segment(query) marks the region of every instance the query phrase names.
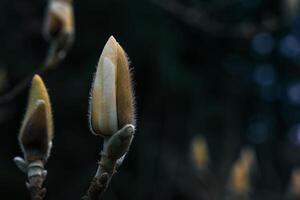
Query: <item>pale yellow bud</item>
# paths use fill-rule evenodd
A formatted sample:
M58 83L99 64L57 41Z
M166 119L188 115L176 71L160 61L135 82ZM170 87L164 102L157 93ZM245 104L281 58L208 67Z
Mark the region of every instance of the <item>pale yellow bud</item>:
M51 142L53 135L53 129L52 114L50 102L48 94L45 85L39 75L35 75L32 81L26 113L22 124L19 136L19 140L23 151L27 160L31 161L39 159L42 160L46 160L48 156L49 151L51 147Z
M127 124L134 124L134 110L132 89L128 61L125 53L121 47L113 37L110 37L104 48L100 57L94 81L92 86L90 108L90 121L92 130L96 135L107 136L111 136L124 126Z

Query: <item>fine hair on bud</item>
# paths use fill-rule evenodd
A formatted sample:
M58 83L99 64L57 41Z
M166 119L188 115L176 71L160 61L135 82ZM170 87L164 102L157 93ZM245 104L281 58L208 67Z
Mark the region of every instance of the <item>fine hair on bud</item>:
M29 162L39 160L46 161L50 153L53 134L53 127L51 107L49 97L47 91L43 82L41 78L36 74L33 79L32 84L30 91L29 99L25 116L20 130L19 139L20 145L24 154L25 159Z
M134 101L132 85L128 60L125 52L112 35L107 42L103 50L98 63L97 69L92 87L89 114L91 128L94 134L102 136L110 136L114 134L123 127L128 124L135 125Z
M134 98L132 85L131 74L129 68L129 63L127 55L121 46L117 42L118 50L118 58L117 79L117 105L118 121L118 125L119 129L126 125L126 124L130 124L135 125L135 115Z

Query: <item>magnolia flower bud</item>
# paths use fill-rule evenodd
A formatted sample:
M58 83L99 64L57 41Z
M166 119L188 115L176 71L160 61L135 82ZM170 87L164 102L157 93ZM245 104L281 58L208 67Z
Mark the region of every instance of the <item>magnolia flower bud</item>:
M106 44L100 57L94 82L92 86L90 106L90 120L91 128L94 134L104 136L111 136L127 124L134 124L134 104L133 93L131 84L128 60L124 51L115 39L111 36Z
M36 74L33 79L31 88L26 112L21 128L19 136L19 141L24 154L25 159L29 162L39 160L46 161L49 155L51 147L51 143L53 135L53 127L51 107L49 97L47 91L43 82L41 78Z
M44 34L46 38L52 38L58 35L59 34L66 34L73 35L74 33L74 17L72 4L70 0L50 0L49 3L48 9L46 13L46 16L44 26Z

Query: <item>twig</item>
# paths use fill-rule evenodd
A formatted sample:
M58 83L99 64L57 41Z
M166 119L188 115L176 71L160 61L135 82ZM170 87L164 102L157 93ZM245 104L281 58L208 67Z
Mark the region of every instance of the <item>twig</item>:
M125 126L120 130L112 136L104 139L104 145L103 150L101 154L101 159L98 164L98 168L96 174L91 183L88 190L86 195L82 197L82 200L99 200L102 196L106 190L111 180L113 175L116 173L116 169L119 168L122 163L124 158L128 151L132 141L134 133L134 127L130 124Z
M86 195L81 199L84 200L97 200L101 198L103 194L106 190L109 184L112 177L116 171L116 165L117 161L113 159L108 158L105 153L102 153L101 159L99 163L98 164L98 168L96 174L91 183Z
M29 190L30 194L32 200L43 200L45 197L46 193L46 189L42 186L44 181L44 177L41 175L34 175L36 176L29 177L29 181L26 185L28 190Z
M27 188L30 192L31 200L43 200L45 197L46 193L46 189L42 186L45 179L46 179L47 172L48 171L44 170L44 165L42 161L38 161L32 162L29 164L21 158L17 156L14 160L19 169L23 172L27 174L28 178L28 182L26 184Z
M226 24L213 19L213 17L209 16L206 11L183 5L175 0L166 0L162 1L158 0L151 0L149 1L158 6L178 18L185 23L207 34L217 37L226 37L233 38L248 39L252 37L257 33L266 31L270 32L274 32L279 29L278 22L277 18L273 16L268 17L262 20L261 23L256 24L256 23L243 22L236 24Z
M100 164L99 165L98 171L100 171L103 173L100 173L94 177L91 183L86 195L83 198L82 196L82 200L97 200L101 198L103 194L106 190L108 186L113 175L113 173L110 174L101 169Z
M7 103L12 100L22 92L29 84L35 74L40 74L40 75L44 74L53 69L54 69L62 62L70 48L72 44L73 40L72 36L71 36L67 34L61 34L58 38L52 41L48 50L47 56L46 57L41 68L39 68L31 73L26 77L18 84L11 90L7 93L1 96L0 97L0 105Z

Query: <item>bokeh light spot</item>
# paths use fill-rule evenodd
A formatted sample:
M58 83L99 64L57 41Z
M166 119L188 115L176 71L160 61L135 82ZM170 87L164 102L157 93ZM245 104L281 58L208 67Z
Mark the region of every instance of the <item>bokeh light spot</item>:
M293 84L289 86L288 85L287 91L288 89L287 93L289 101L293 104L300 104L300 83L298 82L294 84Z
M271 34L269 33L259 33L255 35L252 41L252 46L255 52L261 55L271 54L270 53L272 52L274 45L274 40Z
M288 135L290 142L296 145L300 145L300 124L299 124L292 126L289 131Z
M247 139L248 139L250 143L256 144L260 144L266 141L267 138L269 134L269 128L267 124L263 121L256 121L258 122L251 123L248 128L247 131Z
M291 34L289 34L281 40L280 45L280 50L281 54L287 57L295 57L295 56L299 55L300 51L300 44L299 39L295 36Z
M260 95L264 100L269 101L273 101L277 100L280 96L281 91L279 86L277 85L267 85L269 86L264 86L260 87L259 91L260 93Z
M261 65L256 68L254 72L254 79L258 85L259 84L261 86L269 86L273 84L274 84L275 80L275 71L273 66L268 64L264 65Z

